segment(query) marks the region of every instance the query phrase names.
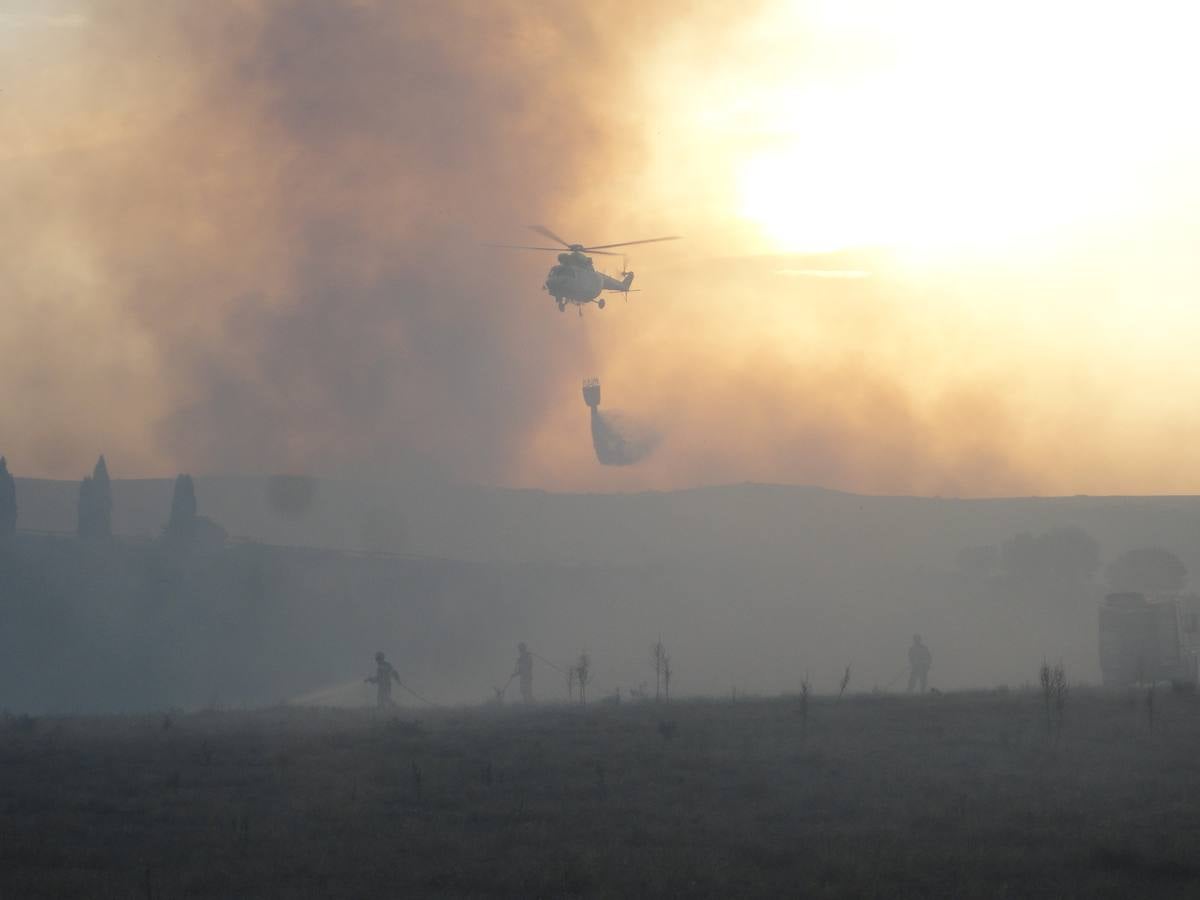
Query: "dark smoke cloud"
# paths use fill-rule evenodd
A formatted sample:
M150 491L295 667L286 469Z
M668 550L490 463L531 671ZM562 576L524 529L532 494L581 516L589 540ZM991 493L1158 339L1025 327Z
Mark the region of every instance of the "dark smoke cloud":
M19 254L57 234L87 257L86 313L30 329L25 356L5 363L8 379L27 382L39 419L4 419L10 457L66 475L80 466L64 447L100 445L131 468L209 471L390 470L399 467L493 480L508 473L561 376L573 378L588 355L581 329L565 328L538 292L544 259L482 249L482 239L511 239L525 221L559 221L587 192L611 148L597 96L602 78L615 93L624 43L608 41L594 12L568 4L279 0L225 4L128 0L84 6L87 35L70 63L77 88L61 97L61 116L94 117L94 136L8 166L4 186L20 186L25 215L0 222L0 237ZM41 253L13 281L26 309L66 289ZM124 108L146 112L118 129L106 115L101 86ZM589 65L603 46L604 73Z

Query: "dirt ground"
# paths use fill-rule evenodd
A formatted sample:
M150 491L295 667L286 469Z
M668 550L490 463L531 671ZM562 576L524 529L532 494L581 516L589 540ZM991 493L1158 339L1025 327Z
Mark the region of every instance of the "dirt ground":
M102 718L6 718L0 728L0 897L509 897L752 896L863 897L1199 896L1200 878L1200 697L1157 691L1151 709L1145 692L1071 692L1059 727L1036 690L909 697L870 695L812 699L784 698L634 704L371 712L290 708Z

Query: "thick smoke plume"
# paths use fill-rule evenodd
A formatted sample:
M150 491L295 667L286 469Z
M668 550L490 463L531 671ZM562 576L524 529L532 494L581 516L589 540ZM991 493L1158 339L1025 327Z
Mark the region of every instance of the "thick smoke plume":
M0 225L7 318L0 334L0 378L13 400L0 409L1 448L15 474L77 477L103 451L119 475L242 472L434 476L561 489L658 488L743 479L812 482L854 490L965 493L1194 489L1185 457L1197 426L1174 407L1176 366L1142 366L1135 380L1095 361L1123 354L1116 329L1090 312L1113 279L1068 283L1053 273L955 272L931 282L854 257L829 261L715 260L738 225L731 162L701 145L672 145L675 117L731 113L720 133L740 134L736 109L757 90L750 77L732 95L696 98L694 75L738 48L731 35L755 18L745 4L430 0L240 0L223 4L162 0L17 0L0 25ZM638 253L640 295L584 322L558 315L540 285L553 256L483 249L483 241L523 242L522 225L541 220L571 239L605 241L681 232L687 240ZM638 447L639 466L598 467L579 432L577 383L586 371L602 371L612 386L639 385L637 412L672 438L657 450L606 411L595 422L596 446ZM1027 326L1010 301L1061 294L1089 297L1086 317L1063 305L1050 333ZM823 268L872 274L871 278L809 278ZM686 48L678 67L657 68L656 57ZM1137 435L1167 428L1173 439L1148 443ZM670 270L669 252L693 257Z
M0 220L13 322L1 348L0 378L25 392L0 421L9 457L24 471L69 475L99 446L132 474L181 468L199 471L388 471L415 465L468 478L503 479L560 377L577 378L574 362L587 354L580 329L564 327L537 289L548 258L484 249L481 241L511 238L524 222L568 218L567 203L583 202L610 145L595 97L603 78L614 92L625 42L606 47L604 72L584 63L606 42L597 12L563 4L266 0L227 4L127 0L62 5L67 25L45 30L43 56L56 64L9 87L5 102L24 106L11 153L0 156L0 188L16 213Z

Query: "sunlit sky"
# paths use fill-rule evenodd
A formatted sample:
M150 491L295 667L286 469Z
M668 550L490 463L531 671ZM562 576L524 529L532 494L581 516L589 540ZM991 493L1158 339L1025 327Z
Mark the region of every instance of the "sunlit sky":
M780 379L812 365L864 367L901 392L930 432L911 437L944 461L943 471L966 468L940 484L934 471L921 478L924 490L971 491L968 456L976 443L1015 463L1019 471L992 471L981 478L1007 490L1082 492L1192 491L1199 475L1185 450L1200 433L1191 397L1197 382L1200 174L1200 120L1188 114L1200 69L1192 44L1200 14L1191 4L832 2L770 4L717 36L682 28L646 66L643 84L652 134L642 193L689 223L709 253L843 253L785 283L742 291L726 283L670 307L687 334L703 314L721 335L722 353L780 358ZM853 482L888 491L895 476L866 474L889 450L886 436L860 469L855 445L842 446ZM857 253L872 277L830 290L815 279L815 268L845 269ZM858 445L874 443L869 422L854 422ZM653 340L672 341L667 327Z
M517 12L500 28L476 12L447 14L445 30L496 29L496 66L513 68L512 46L531 51L518 84L540 116L536 140L547 159L574 154L565 176L516 159L500 171L533 182L480 211L453 204L418 212L471 239L523 240L524 200L571 240L603 242L678 232L686 240L629 254L642 292L605 310L561 317L538 289L551 258L481 259L513 308L494 341L512 349L514 410L506 453L473 457L473 436L444 404L414 412L414 450L442 460L457 477L554 489L625 490L747 480L805 482L861 491L965 494L1194 492L1200 485L1192 447L1200 436L1197 290L1200 217L1200 120L1193 112L1200 75L1200 8L1188 3L827 2L685 5L669 14L613 2L589 18L590 36L555 31L562 16ZM72 474L107 436L55 431L50 420L104 429L103 398L73 404L65 398L103 376L128 385L146 428L123 447L131 474L271 466L248 450L191 456L161 441L160 420L188 404L156 376L171 354L157 326L127 301L100 302L136 264L123 247L120 273L97 250L96 222L61 197L54 154L97 155L187 124L226 51L188 55L202 12L180 15L175 42L134 56L113 36L138 17L161 20L153 5L0 0L0 167L0 188L51 212L26 228L14 217L4 227L21 241L6 252L49 263L21 280L1 349L13 357L47 330L46 317L89 331L119 310L138 322L104 339L47 398L37 435L6 451L29 474ZM186 168L189 196L176 211L164 182L125 190L131 207L155 193L141 228L170 208L170 223L194 246L218 245L230 220L257 222L269 200L249 211L213 171ZM578 381L596 374L613 406L662 433L660 450L639 466L610 470L595 465ZM274 266L284 243L229 248L229 293L272 296L288 281ZM251 116L204 131L207 160L240 158L258 141ZM290 466L324 470L342 465L333 441L289 433ZM337 185L350 217L361 199L368 233L380 219L378 197L416 194ZM354 92L385 108L412 86L374 70ZM246 2L248 23L278 27L307 4ZM323 178L347 160L387 182L359 138L353 149L319 169ZM321 59L324 21L305 13L304 53ZM8 361L0 371L10 384L39 382L31 361ZM196 317L198 332L227 333L227 319L207 322L182 301L174 314ZM282 167L294 156L273 137L260 152ZM377 8L365 0L325 6L329 15ZM25 419L10 411L0 433L29 432ZM211 262L208 250L186 262L197 273ZM494 154L523 153L520 134ZM38 181L16 166L38 159ZM475 340L473 314L454 308ZM60 448L75 439L88 446L77 456ZM465 376L446 390L476 391ZM321 418L310 409L287 425Z
M736 217L759 233L761 247L800 252L879 244L948 259L956 252L1031 253L1105 229L1124 229L1134 217L1162 215L1180 189L1193 192L1200 125L1188 112L1199 67L1192 43L1200 17L1192 4L888 2L770 3L714 43L714 36L682 29L678 39L666 41L645 75L657 150L650 179L692 195L714 218Z

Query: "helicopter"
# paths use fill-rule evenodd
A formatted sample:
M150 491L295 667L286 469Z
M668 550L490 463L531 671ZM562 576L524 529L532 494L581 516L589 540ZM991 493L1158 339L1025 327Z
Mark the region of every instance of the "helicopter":
M543 225L531 225L531 230L560 244L568 252L562 252L560 248L519 245L491 244L496 247L554 252L558 253L558 263L549 270L543 288L552 295L560 312L564 312L568 303L576 305L581 315L583 306L594 301L600 309L605 309L606 303L602 291L612 291L629 294L634 276L633 271L622 271L620 280L595 270L592 260L587 254L616 256L621 254L611 252L611 248L680 239L678 235L592 246L567 242Z

